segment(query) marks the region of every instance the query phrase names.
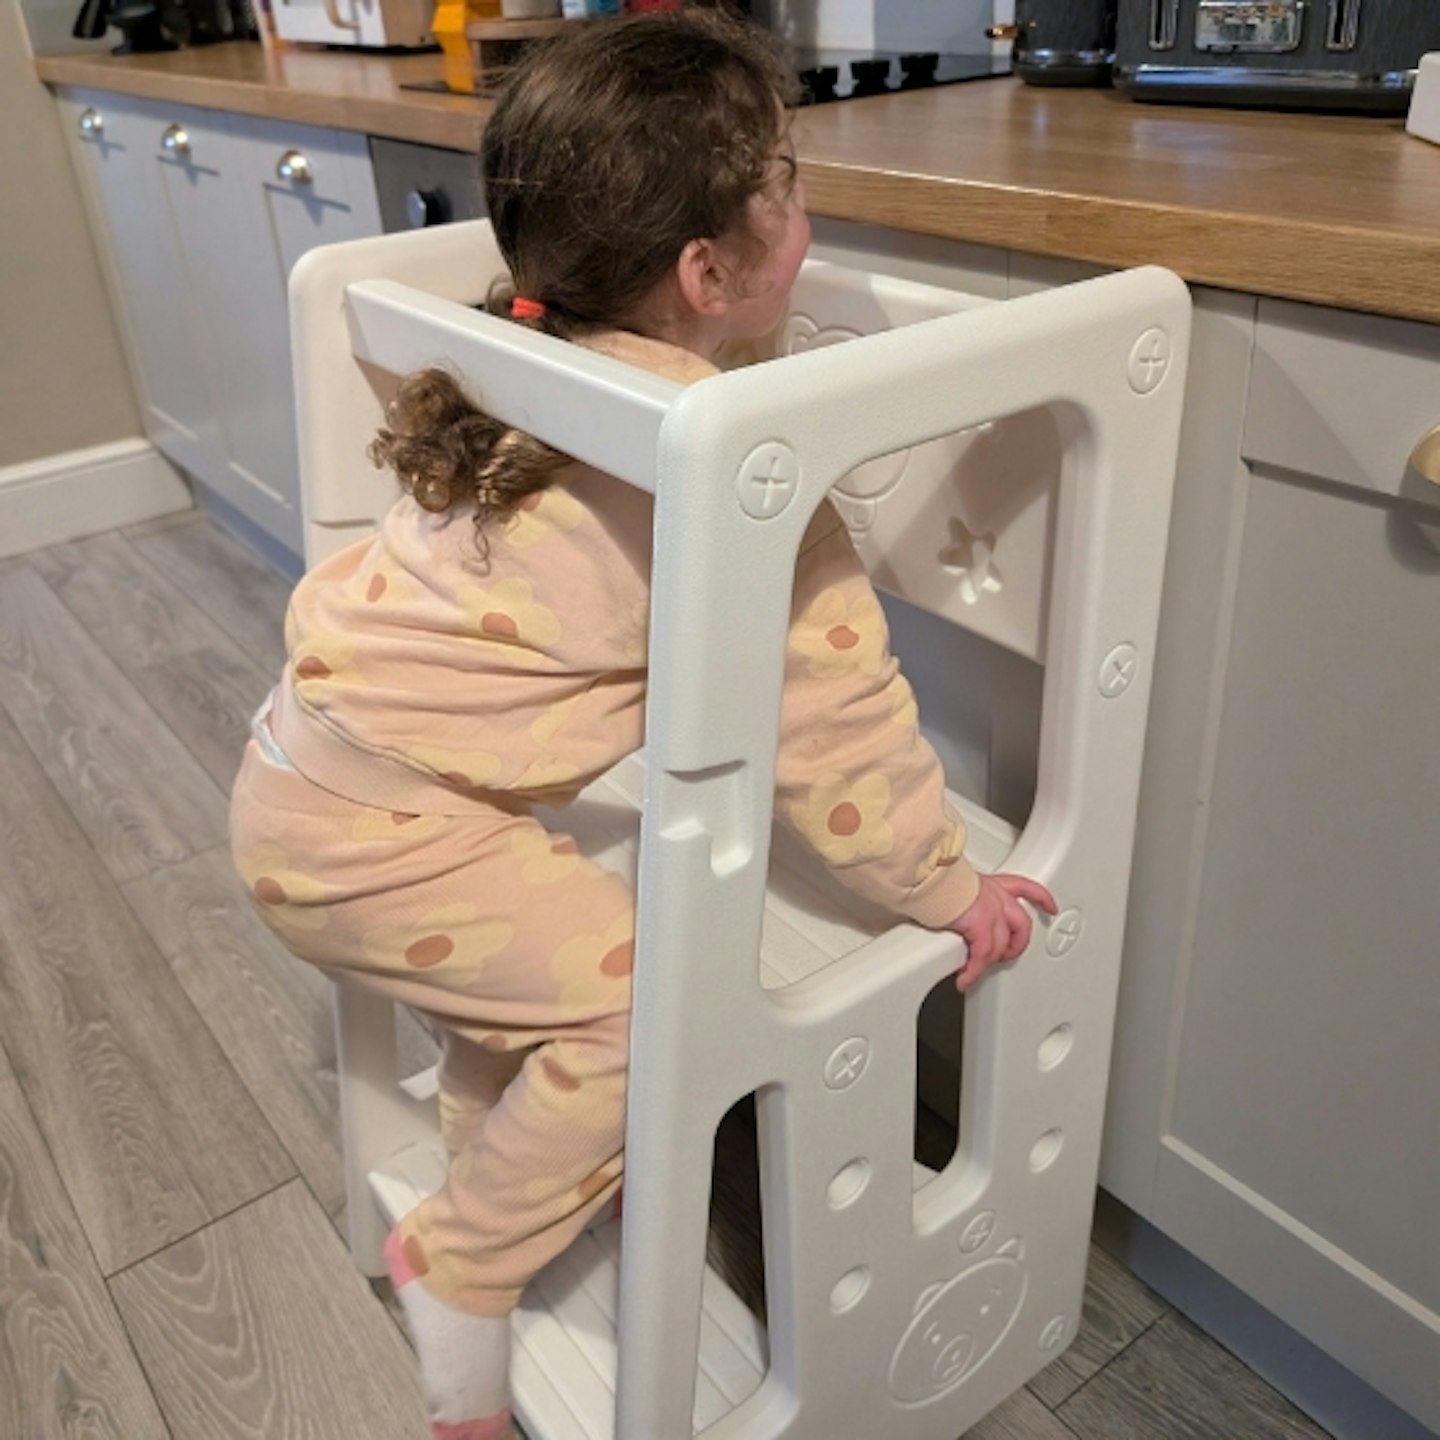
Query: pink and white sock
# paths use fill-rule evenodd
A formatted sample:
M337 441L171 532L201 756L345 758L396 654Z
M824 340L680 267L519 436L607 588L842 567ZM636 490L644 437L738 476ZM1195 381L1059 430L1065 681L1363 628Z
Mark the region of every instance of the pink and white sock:
M444 1304L424 1288L404 1254L399 1228L391 1232L386 1245L387 1265L417 1353L424 1392L429 1406L433 1440L509 1440L514 1434L509 1395L510 1317L476 1316Z

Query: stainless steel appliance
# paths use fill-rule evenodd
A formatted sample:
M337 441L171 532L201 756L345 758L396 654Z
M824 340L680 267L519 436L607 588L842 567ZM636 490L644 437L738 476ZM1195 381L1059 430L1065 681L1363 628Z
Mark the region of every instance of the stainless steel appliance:
M1046 86L1074 86L1108 84L1114 57L1116 0L1016 0L1013 23L993 25L987 33L994 39L1013 39L1013 69L1028 84Z
M383 229L388 233L483 217L485 213L480 182L478 157L473 153L381 138L371 137L370 149Z
M826 0L726 0L786 43L809 103L819 104L1011 74L1008 54L996 53L986 34L993 15L992 0L953 0L942 6L926 0Z
M82 39L99 39L110 26L120 31L125 37L112 53L123 54L173 50L182 46L208 44L231 39L254 40L260 38L250 0L84 0L73 24L72 35Z
M1137 99L1191 103L1350 110L1371 113L1401 113L1407 108L1420 56L1440 47L1440 4L1433 0L1119 0L1115 82Z
M893 52L873 50L814 49L796 48L791 54L803 87L806 102L815 104L987 78L1012 73L1008 59L985 53L941 53L933 51Z

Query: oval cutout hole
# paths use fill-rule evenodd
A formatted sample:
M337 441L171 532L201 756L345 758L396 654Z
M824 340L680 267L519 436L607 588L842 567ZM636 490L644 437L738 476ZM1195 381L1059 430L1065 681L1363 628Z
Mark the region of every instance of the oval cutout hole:
M1053 1070L1063 1062L1068 1055L1074 1043L1074 1029L1069 1023L1062 1023L1050 1031L1039 1046L1037 1057L1039 1068L1043 1071Z
M1046 1132L1035 1142L1030 1153L1029 1161L1030 1169L1037 1174L1048 1168L1059 1155L1063 1146L1063 1131L1057 1128Z
M868 1186L871 1172L870 1162L863 1158L856 1158L844 1166L830 1181L827 1191L828 1203L833 1210L842 1210L855 1202Z
M836 1283L831 1292L830 1301L832 1312L838 1315L846 1312L858 1304L868 1289L870 1281L870 1272L867 1266L858 1266L848 1272Z

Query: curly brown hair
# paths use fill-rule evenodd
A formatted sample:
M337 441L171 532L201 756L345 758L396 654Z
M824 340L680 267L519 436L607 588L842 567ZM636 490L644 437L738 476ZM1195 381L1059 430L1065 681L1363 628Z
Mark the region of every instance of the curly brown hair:
M693 239L745 234L746 205L764 187L784 126L784 113L799 97L794 72L769 34L715 9L580 24L560 38L533 47L509 77L482 138L480 160L486 204L510 278L493 286L485 308L508 319L517 294L543 303L544 314L516 322L567 339L601 328L637 328L642 305ZM472 506L477 530L511 512L526 496L546 488L569 457L483 412L448 371L433 367L404 379L368 452L377 465L389 465L422 508L438 513Z

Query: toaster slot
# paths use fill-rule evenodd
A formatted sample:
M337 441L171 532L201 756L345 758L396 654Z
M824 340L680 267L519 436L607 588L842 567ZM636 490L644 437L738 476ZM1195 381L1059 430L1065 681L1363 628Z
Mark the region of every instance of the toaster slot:
M1148 38L1149 48L1153 50L1168 50L1175 48L1178 32L1179 10L1179 0L1151 0Z
M1357 45L1361 0L1329 0L1326 36L1326 50L1334 52L1345 52L1354 50Z

